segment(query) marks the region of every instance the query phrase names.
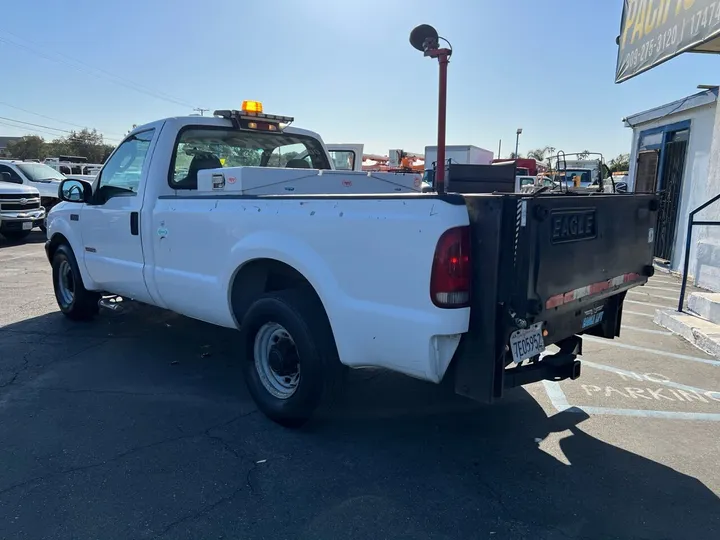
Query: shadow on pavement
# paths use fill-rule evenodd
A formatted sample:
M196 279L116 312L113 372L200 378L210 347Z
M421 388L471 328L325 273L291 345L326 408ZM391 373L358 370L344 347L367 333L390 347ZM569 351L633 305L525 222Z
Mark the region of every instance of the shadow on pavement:
M151 308L139 307L119 316L106 315L89 324L74 324L55 313L0 328L0 462L0 538L138 538L467 539L476 538L689 539L714 537L720 529L720 501L701 481L590 436L581 427L584 415L565 413L549 417L525 390L517 390L490 408L441 392L438 387L382 371L353 371L344 401L330 414L302 431L287 431L256 413L241 380L233 347L238 334Z
M31 232L29 236L24 239L20 241L14 242L10 241L5 237L0 233L0 249L13 246L18 246L24 244L35 244L44 243L47 239L46 234L38 229L36 229Z

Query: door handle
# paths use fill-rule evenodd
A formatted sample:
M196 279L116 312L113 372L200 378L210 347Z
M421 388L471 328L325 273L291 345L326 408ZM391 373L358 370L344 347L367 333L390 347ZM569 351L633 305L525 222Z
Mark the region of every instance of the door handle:
M131 235L135 235L135 236L139 235L139 212L130 212L130 229Z

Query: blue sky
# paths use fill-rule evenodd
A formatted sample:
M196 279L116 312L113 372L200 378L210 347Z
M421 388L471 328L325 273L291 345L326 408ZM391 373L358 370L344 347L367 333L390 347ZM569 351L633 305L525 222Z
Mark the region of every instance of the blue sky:
M430 23L455 47L449 70L448 144L474 144L497 152L498 140L503 139L503 155L514 148L515 130L521 126L520 152L549 144L567 152L600 151L611 157L629 150L630 132L621 122L622 117L694 93L698 84L715 84L720 60L717 56L686 54L620 85L613 84L622 0L448 0L443 8L427 0L267 0L260 2L233 0L125 0L121 2L32 0L4 5L0 37L0 116L60 129L74 129L73 125L94 127L116 142L132 125L191 112L192 107L237 108L243 99L262 100L267 112L295 116L297 125L319 132L326 142L357 142L366 144L366 151L385 153L390 147L420 152L436 139L437 62L424 58L407 43L410 30L419 23ZM15 128L0 124L0 136L35 132L49 139L64 133L43 128ZM145 87L152 95L131 90L127 85ZM160 93L174 101L157 98Z

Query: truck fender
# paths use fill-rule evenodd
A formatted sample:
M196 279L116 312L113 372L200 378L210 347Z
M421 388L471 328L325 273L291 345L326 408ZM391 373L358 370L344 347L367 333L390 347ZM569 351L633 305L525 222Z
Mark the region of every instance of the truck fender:
M97 284L92 280L87 271L84 262L84 248L80 232L72 228L68 222L50 214L48 217L48 231L52 231L51 236L49 236L50 246L59 243L63 236L66 241L62 243L68 243L74 254L82 277L85 288L89 290L97 290Z
M296 237L275 232L263 231L245 237L232 248L229 259L229 263L224 273L225 281L228 285L228 300L229 306L231 301L232 283L238 271L247 263L259 259L271 259L284 263L293 268L306 278L315 290L319 297L332 324L332 311L344 295L328 265L316 251L304 241Z

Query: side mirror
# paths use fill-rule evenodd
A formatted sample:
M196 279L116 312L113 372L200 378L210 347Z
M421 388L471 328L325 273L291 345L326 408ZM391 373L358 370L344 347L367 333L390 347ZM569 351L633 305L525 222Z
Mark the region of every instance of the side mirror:
M10 173L6 172L2 172L1 174L0 172L0 181L8 182L12 182L12 178Z
M89 203L92 197L92 187L89 183L75 179L66 179L61 182L58 191L58 196L60 200L68 202L83 203Z

